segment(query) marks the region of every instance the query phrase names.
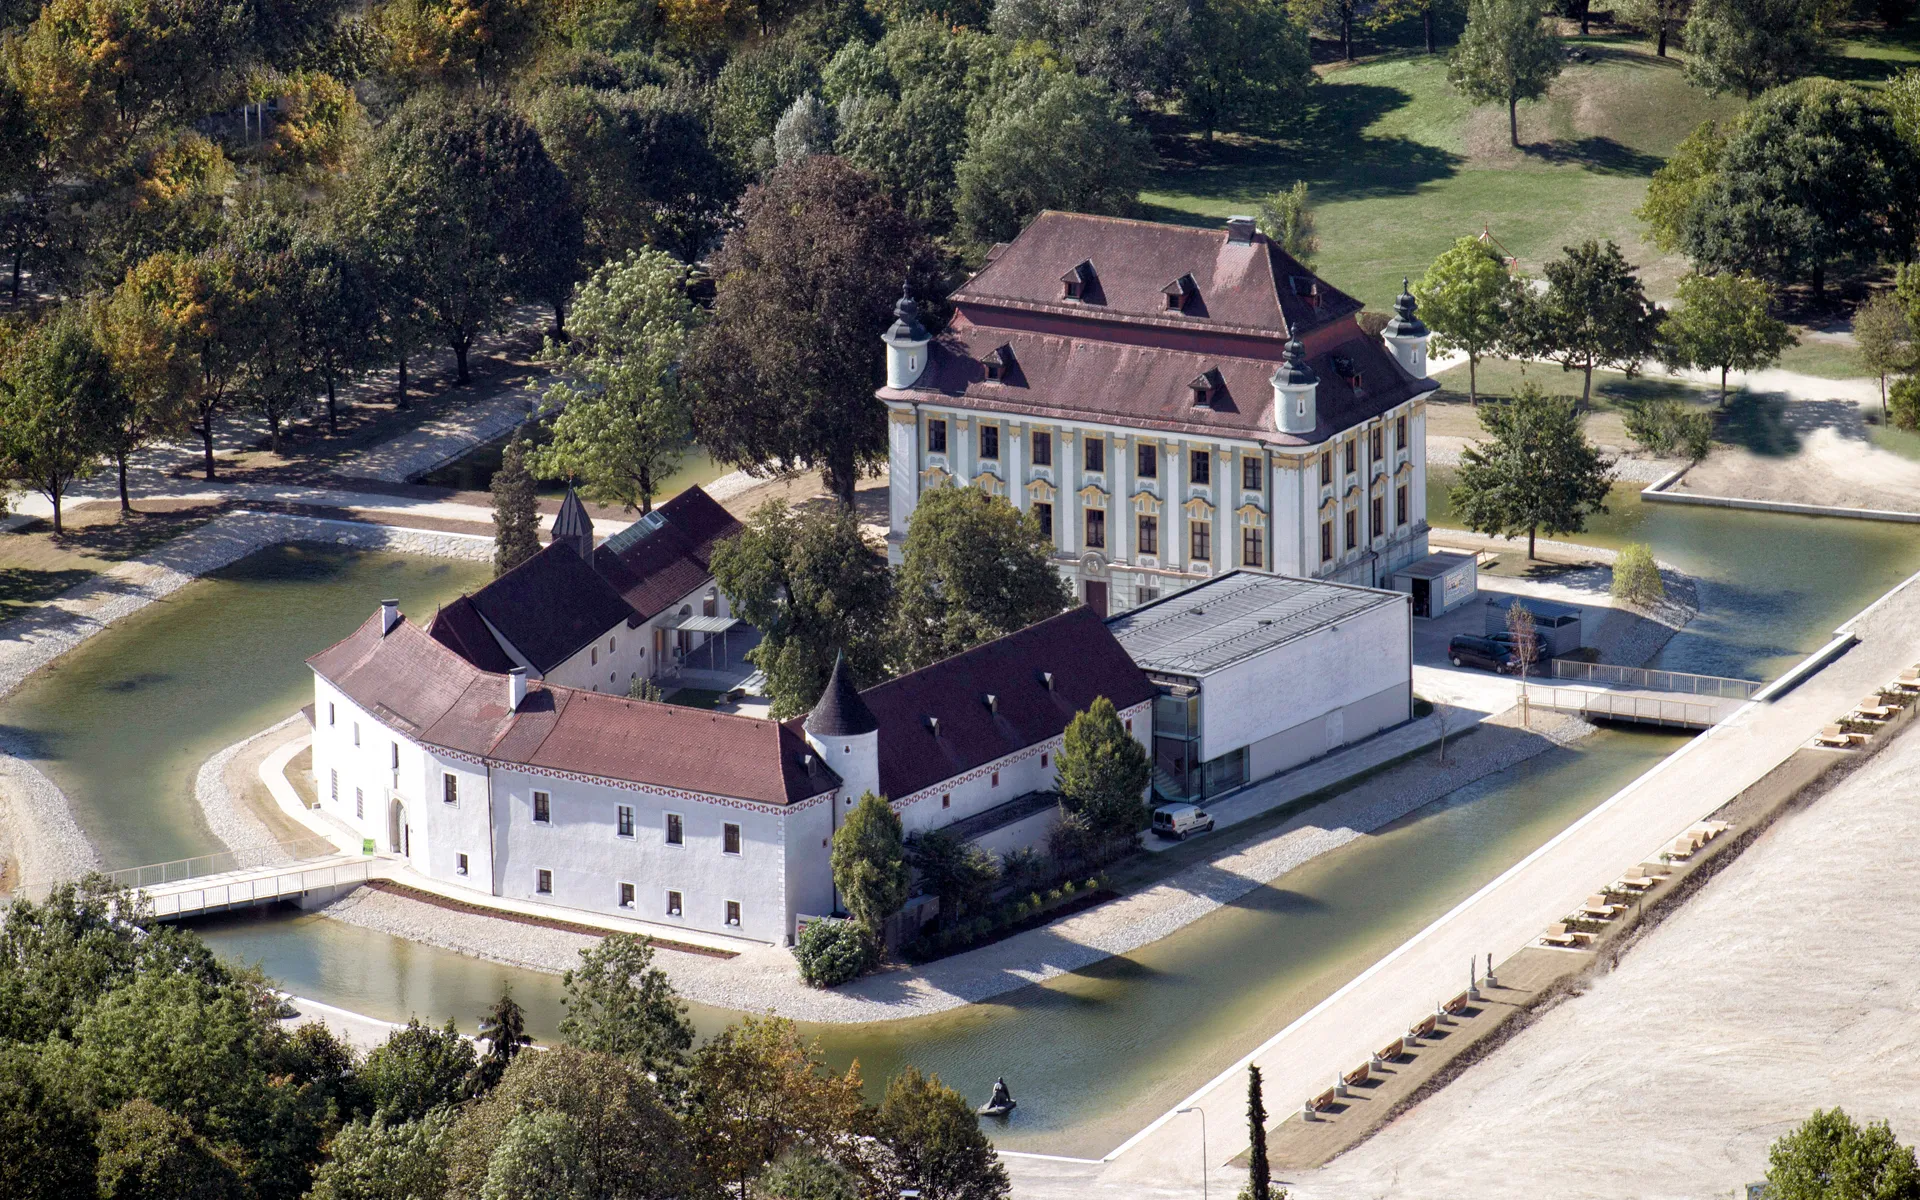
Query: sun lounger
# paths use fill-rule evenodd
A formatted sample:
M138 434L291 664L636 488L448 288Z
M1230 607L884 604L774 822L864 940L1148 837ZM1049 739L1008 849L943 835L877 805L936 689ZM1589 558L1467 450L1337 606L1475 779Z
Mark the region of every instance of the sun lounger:
M1363 1064L1344 1076L1344 1083L1349 1087L1361 1086L1370 1080L1370 1070L1369 1065Z
M1607 902L1604 894L1596 894L1588 897L1586 902L1579 911L1584 916L1588 916L1603 920L1609 920L1620 911L1620 907Z
M1397 1038L1377 1053L1376 1057L1383 1062L1393 1062L1400 1058L1405 1052L1405 1038Z
M1642 877L1628 876L1616 881L1614 885L1615 889L1626 892L1641 893L1653 888L1657 881L1653 879Z
M1848 733L1838 724L1831 724L1822 728L1816 739L1818 745L1831 748L1851 748L1854 744L1854 735Z
M1669 873L1659 864L1642 863L1629 868L1625 876L1629 880L1640 880L1656 882L1667 877Z
M1684 861L1692 857L1697 847L1691 838L1684 836L1675 840L1664 853L1670 858L1679 861Z
M1549 927L1547 932L1542 936L1541 941L1550 946L1573 947L1578 944L1578 935L1570 932L1565 922L1559 922Z

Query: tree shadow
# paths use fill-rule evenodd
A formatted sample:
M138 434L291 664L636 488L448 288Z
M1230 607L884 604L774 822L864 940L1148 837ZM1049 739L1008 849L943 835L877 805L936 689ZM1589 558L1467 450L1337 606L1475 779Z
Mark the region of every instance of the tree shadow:
M1666 162L1660 156L1643 153L1621 143L1611 137L1591 136L1575 140L1528 144L1520 148L1528 157L1557 165L1577 165L1596 173L1621 176L1650 177Z
M50 600L91 577L95 573L84 569L44 570L20 567L0 567L0 614L4 614L8 605L24 605L41 603Z

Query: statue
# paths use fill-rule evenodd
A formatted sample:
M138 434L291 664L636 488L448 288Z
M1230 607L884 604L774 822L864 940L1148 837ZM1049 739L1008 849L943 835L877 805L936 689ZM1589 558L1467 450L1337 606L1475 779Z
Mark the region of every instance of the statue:
M985 1116L1006 1117L1017 1106L1017 1102L1012 1099L1003 1078L998 1078L994 1086L991 1097L988 1103L977 1110L979 1115Z

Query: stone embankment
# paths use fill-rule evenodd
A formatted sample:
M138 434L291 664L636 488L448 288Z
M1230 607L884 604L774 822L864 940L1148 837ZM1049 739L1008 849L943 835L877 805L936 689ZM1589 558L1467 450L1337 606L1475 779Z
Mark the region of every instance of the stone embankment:
M1485 721L1477 730L1450 742L1445 766L1432 751L1385 770L1254 837L1134 894L1004 941L917 968L893 968L831 992L809 989L799 981L790 952L778 947L755 948L729 960L663 950L655 958L684 997L696 1002L741 1011L767 1011L811 1022L861 1022L915 1017L962 1007L1138 949L1199 920L1314 858L1348 844L1436 800L1479 786L1511 766L1587 735L1593 728L1576 718L1538 712L1525 730L1513 712ZM482 914L453 910L373 889L361 889L320 911L333 919L484 959L552 973L577 965L579 951L595 943L593 936L510 923Z

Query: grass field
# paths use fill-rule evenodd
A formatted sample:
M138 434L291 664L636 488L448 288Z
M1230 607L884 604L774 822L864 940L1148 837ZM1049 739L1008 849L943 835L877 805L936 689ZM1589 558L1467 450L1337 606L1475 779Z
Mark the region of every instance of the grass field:
M1678 57L1656 58L1645 43L1621 37L1568 38L1594 61L1568 65L1545 100L1520 107L1521 150L1508 145L1505 111L1496 106L1472 107L1445 81L1446 56L1398 50L1351 64L1328 64L1299 119L1272 136L1222 135L1209 151L1196 137L1177 138L1143 200L1159 219L1210 224L1233 213L1251 211L1255 197L1304 178L1310 188L1322 247L1315 265L1329 280L1380 310L1389 306L1403 276L1418 275L1453 238L1487 229L1532 273L1567 244L1592 236L1617 240L1656 298L1669 300L1686 261L1655 250L1632 212L1644 198L1648 178L1699 121L1738 112L1740 99L1710 96L1686 83ZM1920 61L1920 21L1901 36L1873 33L1844 42L1822 65L1823 74L1868 86ZM1822 370L1838 370L1837 360L1807 354Z

